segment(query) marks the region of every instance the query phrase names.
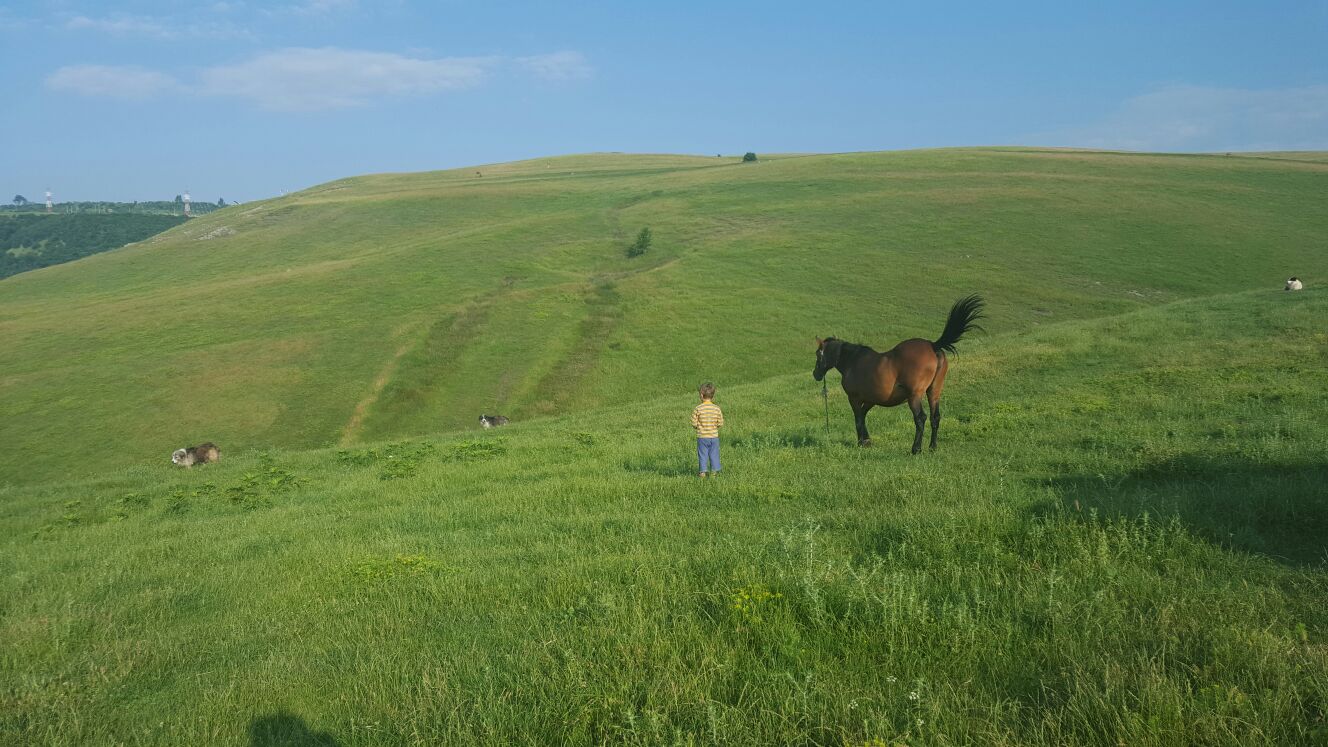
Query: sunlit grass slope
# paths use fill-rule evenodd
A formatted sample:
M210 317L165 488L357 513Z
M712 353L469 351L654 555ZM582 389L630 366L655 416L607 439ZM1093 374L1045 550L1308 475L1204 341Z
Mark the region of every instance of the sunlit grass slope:
M695 400L683 393L590 413L515 424L501 431L316 451L245 454L187 473L157 462L112 470L89 482L0 489L0 744L644 744L1321 745L1328 741L1328 359L1328 291L1268 290L1177 302L1105 318L972 338L952 367L939 452L908 457L909 419L898 409L871 414L878 449L857 450L842 395L831 387L832 433L825 437L819 392L807 372L720 390L729 423L724 435L725 474L712 482L695 479L685 416ZM924 334L935 324L896 322L893 334Z
M366 176L329 183L284 198L216 211L141 245L0 282L0 485L59 479L165 458L177 446L212 439L232 456L267 447L308 448L473 427L480 412L500 412L519 420L653 398L709 378L725 386L803 370L806 347L815 333L887 342L904 333L935 335L949 303L960 294L983 292L991 302L989 329L1018 330L1061 320L1100 316L1188 297L1279 285L1286 276L1328 277L1328 165L1257 158L1123 154L1023 149L978 149L787 157L743 165L735 159L621 155L577 156L430 173ZM656 236L651 253L630 261L622 250L643 225Z

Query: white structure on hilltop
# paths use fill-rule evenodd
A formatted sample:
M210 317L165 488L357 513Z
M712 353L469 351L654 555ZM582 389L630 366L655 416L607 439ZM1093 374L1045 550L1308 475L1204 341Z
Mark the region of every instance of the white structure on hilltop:
M51 214L53 211L52 193L48 188L45 193L45 210L47 214Z
M187 189L183 195L183 212L185 217L191 217L191 198Z

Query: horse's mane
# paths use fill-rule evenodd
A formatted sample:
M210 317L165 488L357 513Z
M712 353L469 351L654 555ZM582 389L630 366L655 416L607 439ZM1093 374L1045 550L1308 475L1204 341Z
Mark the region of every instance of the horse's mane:
M869 346L850 342L831 336L824 339L824 343L835 342L840 342L840 356L839 360L842 362L849 362L855 360L863 354L870 352L872 353L877 352Z

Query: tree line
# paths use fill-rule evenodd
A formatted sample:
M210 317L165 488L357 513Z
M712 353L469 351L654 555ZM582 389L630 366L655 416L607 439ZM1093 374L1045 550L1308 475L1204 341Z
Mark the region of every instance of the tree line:
M70 261L140 241L184 222L183 216L164 214L118 214L64 213L51 215L19 214L0 216L0 279L23 272Z
M183 215L183 195L178 195L172 200L122 202L108 201L88 201L58 202L53 205L53 212L59 214L128 214L151 215ZM45 213L44 200L32 201L18 193L7 204L0 204L0 213ZM202 215L229 205L222 197L215 202L195 201L191 203L191 215Z

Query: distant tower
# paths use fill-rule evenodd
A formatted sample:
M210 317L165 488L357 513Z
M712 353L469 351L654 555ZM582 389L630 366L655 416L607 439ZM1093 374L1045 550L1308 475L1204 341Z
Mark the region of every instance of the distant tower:
M53 211L52 193L48 188L45 193L45 208L47 214L51 214Z
M185 190L183 197L183 210L185 218L191 217L191 199L188 190Z

